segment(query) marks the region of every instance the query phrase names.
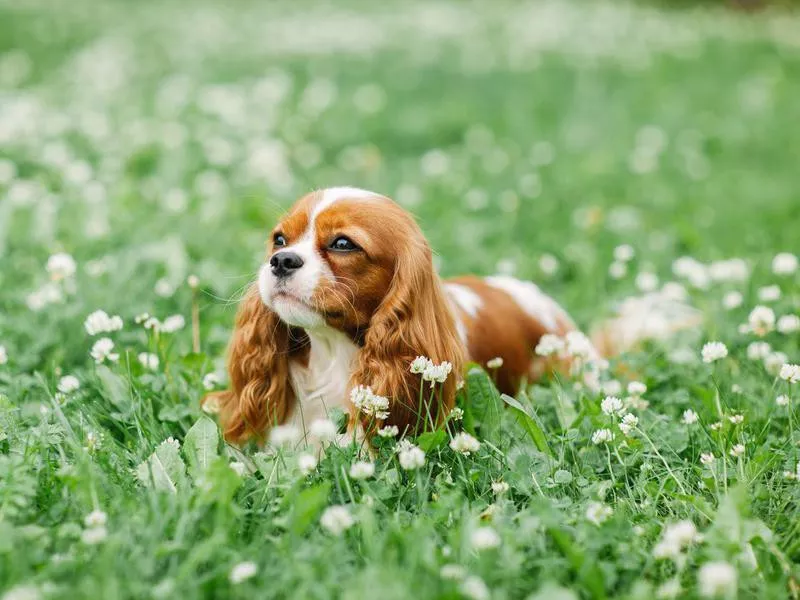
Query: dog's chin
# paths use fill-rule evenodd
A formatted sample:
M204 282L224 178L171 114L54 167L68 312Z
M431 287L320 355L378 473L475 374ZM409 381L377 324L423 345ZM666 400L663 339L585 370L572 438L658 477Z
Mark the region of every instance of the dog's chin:
M291 326L298 327L305 329L315 329L325 326L325 321L323 316L316 311L310 306L287 292L273 293L268 304L278 315L283 322Z

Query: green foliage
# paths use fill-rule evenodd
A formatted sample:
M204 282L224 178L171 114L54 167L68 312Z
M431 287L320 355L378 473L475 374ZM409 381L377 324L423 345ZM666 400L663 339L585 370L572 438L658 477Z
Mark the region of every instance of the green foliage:
M651 5L576 0L473 4L441 2L336 3L242 2L73 2L0 2L0 598L332 598L653 599L679 587L678 597L699 597L698 573L708 562L725 561L737 569L735 598L787 598L797 589L800 536L798 391L748 355L748 344L762 340L792 363L800 361L798 332L769 332L762 338L739 330L754 305L766 304L780 317L799 313L800 276L772 271L776 252L797 252L800 127L796 14L731 12L716 8L660 10ZM509 273L535 281L588 332L623 298L640 293L650 274L680 285L705 321L668 342L646 344L610 363L626 408L639 421L626 435L619 414L605 414L601 397L564 374L533 382L512 398L495 389L496 369L470 364L456 410L442 428L409 441L426 453L424 465L405 470L397 440L379 438L372 448L330 447L320 456L292 446L232 448L223 442L213 407L200 408L201 397L226 385L221 379L237 303L261 264L267 233L296 196L327 185L356 185L388 194L414 214L434 250L441 275ZM691 520L700 535L669 558L654 552L675 523ZM98 308L122 318L124 327L89 335L83 321ZM698 360L704 340L725 341L730 356L711 365ZM687 255L705 264L699 279L679 274L676 260ZM88 353L105 336L119 360L97 363ZM75 259L74 274L48 268L48 259L63 252ZM743 258L746 277L731 277L723 258ZM649 390L634 402L623 385L642 380ZM343 432L349 415L336 409L329 416ZM635 249L629 260L614 258L621 243ZM592 435L606 428L614 439L596 444ZM730 291L743 295L739 307L723 302ZM776 285L781 297L764 301L765 287ZM697 423L684 423L688 408L698 413ZM511 319L494 305L480 309Z

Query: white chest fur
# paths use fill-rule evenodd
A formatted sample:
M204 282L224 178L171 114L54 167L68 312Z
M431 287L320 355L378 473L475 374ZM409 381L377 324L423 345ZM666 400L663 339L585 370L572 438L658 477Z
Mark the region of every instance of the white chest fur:
M296 396L296 402L287 424L295 425L302 433L307 443L315 443L308 435L309 424L318 419L325 419L333 408L339 408L347 414L349 410L348 386L353 364L358 348L344 333L328 328L323 328L307 332L310 340L310 353L307 367L294 362L290 368L291 383Z

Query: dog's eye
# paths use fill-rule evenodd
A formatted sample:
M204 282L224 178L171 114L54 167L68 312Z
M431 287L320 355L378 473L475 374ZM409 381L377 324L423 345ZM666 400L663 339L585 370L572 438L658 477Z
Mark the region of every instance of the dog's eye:
M280 247L286 246L286 238L281 234L275 234L273 238L273 242L274 246L279 247Z
M348 238L344 236L340 236L335 239L329 246L330 250L343 251L343 252L357 250L359 247L353 242Z

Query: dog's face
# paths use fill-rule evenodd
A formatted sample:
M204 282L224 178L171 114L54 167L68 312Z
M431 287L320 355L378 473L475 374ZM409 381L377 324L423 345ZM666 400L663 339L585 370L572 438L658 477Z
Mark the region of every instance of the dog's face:
M309 330L329 326L353 335L367 327L373 314L386 297L392 283L403 242L416 237L413 222L403 210L388 198L355 188L331 188L301 197L272 231L267 259L260 270L258 285L262 301L287 324Z

